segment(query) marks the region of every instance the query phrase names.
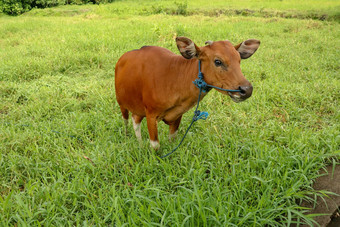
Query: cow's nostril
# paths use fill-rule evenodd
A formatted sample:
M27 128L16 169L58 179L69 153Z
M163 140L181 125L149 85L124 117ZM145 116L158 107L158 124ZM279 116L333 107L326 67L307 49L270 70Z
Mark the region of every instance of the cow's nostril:
M241 95L245 95L246 94L246 90L244 88L246 87L242 87L240 86L239 88Z
M240 86L239 88L241 97L245 99L250 97L252 93L253 89L253 87L251 86Z

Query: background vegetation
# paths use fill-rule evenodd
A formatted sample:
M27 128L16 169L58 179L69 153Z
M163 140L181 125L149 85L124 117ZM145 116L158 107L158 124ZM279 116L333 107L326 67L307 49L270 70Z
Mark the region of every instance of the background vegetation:
M77 4L77 5L90 3L94 4L109 3L114 2L114 0L1 0L0 3L0 12L3 12L9 15L19 15L28 11L34 8L45 8L52 7L60 5Z
M123 1L105 5L64 6L46 9L34 9L18 17L0 16L0 225L115 225L204 226L228 225L233 226L285 226L295 221L313 224L312 217L304 214L304 209L299 206L301 200L322 195L326 192L314 191L311 186L319 171L329 164L336 165L340 154L339 67L340 27L335 15L339 15L339 3L335 1L298 1L261 1L261 6L249 1L216 1L212 6L206 1L190 1L183 3L168 1ZM146 45L159 45L178 53L174 40L179 35L189 37L201 46L207 40L229 40L236 44L248 38L261 39L261 47L252 58L242 62L242 70L254 86L253 97L238 105L216 91L212 91L202 102L201 109L211 113L207 120L196 123L181 148L167 159L159 160L159 156L168 152L177 144L192 116L192 111L184 115L177 142L169 143L167 139L168 128L160 122L161 151L150 151L145 121L142 125L143 143L136 142L130 121L128 136L124 132L124 127L114 93L114 65L124 52ZM308 17L314 13L326 17Z

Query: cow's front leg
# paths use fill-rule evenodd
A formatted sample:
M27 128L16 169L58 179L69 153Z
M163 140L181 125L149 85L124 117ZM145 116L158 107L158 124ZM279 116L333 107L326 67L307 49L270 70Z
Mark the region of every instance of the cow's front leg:
M157 121L157 117L150 114L146 114L147 123L150 140L150 144L153 149L158 150L160 146L158 138Z

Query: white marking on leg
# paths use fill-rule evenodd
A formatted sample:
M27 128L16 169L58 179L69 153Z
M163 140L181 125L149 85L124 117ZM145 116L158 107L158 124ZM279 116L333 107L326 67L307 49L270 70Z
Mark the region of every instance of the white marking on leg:
M158 141L154 141L150 140L150 144L153 149L157 150L160 146L159 142Z
M135 134L138 140L140 141L142 140L141 133L141 123L136 123L134 118L132 118L133 120L132 119L133 125L133 129L134 127Z
M169 135L169 140L172 141L173 141L176 136L177 136L178 132L178 131L177 129L174 133L170 134Z

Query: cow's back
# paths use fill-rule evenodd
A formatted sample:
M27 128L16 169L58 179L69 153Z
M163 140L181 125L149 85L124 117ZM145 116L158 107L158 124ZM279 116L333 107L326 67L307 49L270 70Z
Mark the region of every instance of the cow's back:
M115 88L117 100L119 105L140 116L145 116L145 99L153 99L158 90L165 86L170 59L179 56L164 48L152 46L147 46L140 49L127 52L117 62L115 70Z

